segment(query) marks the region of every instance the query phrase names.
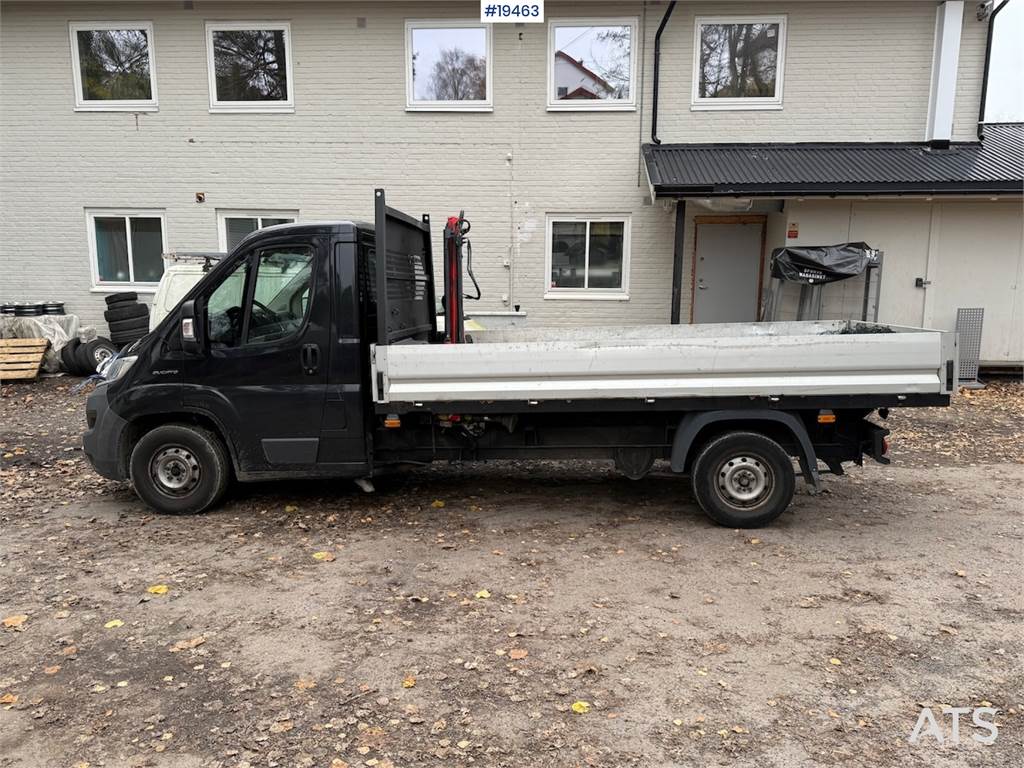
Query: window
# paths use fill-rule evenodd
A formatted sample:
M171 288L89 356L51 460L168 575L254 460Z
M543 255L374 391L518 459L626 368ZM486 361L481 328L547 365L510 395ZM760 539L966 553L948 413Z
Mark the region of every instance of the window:
M88 234L94 286L99 287L116 286L155 287L163 273L163 253L167 250L165 237L163 212L147 211L108 211L94 210L87 212Z
M211 347L237 347L241 343L243 327L243 307L249 260L244 258L212 292L206 302L205 309L207 336Z
M551 21L549 25L548 110L634 110L636 101L634 42L637 36L637 19L576 20Z
M472 21L455 22L407 21L406 27L407 110L451 110L490 111L492 106L491 91L491 26Z
M726 17L698 17L696 21L692 109L781 109L786 29L786 16L750 18Z
M294 223L299 215L294 211L283 212L255 211L218 211L219 246L221 251L231 252L248 234L265 227L281 224Z
M547 267L548 283L544 298L592 298L627 299L629 258L630 220L625 216L587 216L560 215L547 217Z
M283 22L218 22L206 24L210 97L210 107L212 112L294 112L290 32L290 24Z
M255 281L247 295L248 278L254 261L251 257L242 260L210 294L205 305L206 328L210 345L218 347L239 347L242 343L255 344L281 340L297 332L302 326L308 313L312 284L313 251L307 247L279 247L258 250L255 260Z
M152 25L148 22L94 22L69 24L76 110L123 111L151 111L157 109L157 99Z
M262 250L258 253L256 278L253 294L252 307L247 339L249 343L262 343L279 340L288 337L300 329L308 312L311 293L313 257L312 249L304 247L275 247Z

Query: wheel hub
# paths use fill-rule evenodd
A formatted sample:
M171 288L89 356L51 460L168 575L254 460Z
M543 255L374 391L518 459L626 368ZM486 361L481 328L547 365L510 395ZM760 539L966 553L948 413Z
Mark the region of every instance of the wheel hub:
M180 497L188 494L198 485L201 475L201 468L195 456L188 450L179 446L170 446L162 449L155 454L150 464L150 474L157 489L162 493L169 496Z
M716 474L716 486L721 497L732 506L745 507L755 506L770 494L773 484L771 469L758 457L746 455L739 455L727 459L721 463Z

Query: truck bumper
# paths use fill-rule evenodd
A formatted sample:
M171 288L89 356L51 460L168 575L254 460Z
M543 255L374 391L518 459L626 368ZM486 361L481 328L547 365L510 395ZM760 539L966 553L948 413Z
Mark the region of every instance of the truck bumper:
M84 452L95 471L102 476L109 479L120 480L126 479L125 469L121 460L121 447L128 423L109 407L106 384L102 384L88 397L86 407L88 428L83 437Z

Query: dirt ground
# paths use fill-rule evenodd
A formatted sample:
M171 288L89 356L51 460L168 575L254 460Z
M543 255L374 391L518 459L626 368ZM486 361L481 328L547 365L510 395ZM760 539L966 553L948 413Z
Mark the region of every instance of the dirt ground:
M768 529L743 532L714 526L697 509L684 481L663 470L634 483L597 464L447 466L388 477L369 496L342 482L280 483L239 487L219 510L189 519L154 516L127 487L92 475L80 450L84 395L71 393L72 379L4 387L0 401L0 620L0 767L148 766L191 767L632 766L1020 766L1022 743L1024 599L1024 387L1006 383L956 398L954 408L893 413L894 465L854 468L815 498L800 489L791 510ZM943 706L997 707L998 737L987 747L971 737L989 735L963 716L957 745ZM907 741L924 706L933 710L947 741Z

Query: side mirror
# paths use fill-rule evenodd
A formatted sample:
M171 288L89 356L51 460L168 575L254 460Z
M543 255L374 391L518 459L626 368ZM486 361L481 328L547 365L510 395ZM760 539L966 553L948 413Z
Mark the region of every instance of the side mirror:
M181 306L180 315L180 327L182 344L182 348L185 353L195 354L200 351L200 342L198 325L195 315L195 300L184 301Z

